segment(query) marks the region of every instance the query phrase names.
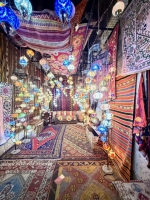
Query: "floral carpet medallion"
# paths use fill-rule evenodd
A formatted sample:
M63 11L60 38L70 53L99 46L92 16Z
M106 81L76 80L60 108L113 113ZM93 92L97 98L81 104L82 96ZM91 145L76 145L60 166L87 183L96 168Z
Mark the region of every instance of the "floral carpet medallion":
M55 199L56 200L116 200L117 198L117 192L114 187L111 181L109 181L105 178L104 173L102 170L102 166L107 163L104 162L106 161L88 161L84 162L76 161L75 162L71 161L58 161L55 168L52 180L52 183L50 193L49 200ZM57 184L53 181L62 174L63 174L65 178L59 183Z
M50 187L50 183L55 165L55 161L39 161L41 160L35 161L30 160L22 161L24 160L20 160L18 161L0 161L0 199L3 200L33 200L37 199L42 200L47 200L48 198Z
M21 144L22 145L17 146L17 150L14 151L14 147L12 148L2 156L2 159L60 159L61 157L62 147L62 143L66 126L64 125L54 125L56 126L51 126L43 130L37 137L33 138L27 143L26 142Z
M65 160L105 160L107 159L107 155L101 147L100 145L96 144L95 148L93 150L91 147L86 135L86 131L84 126L80 125L76 125L72 124L74 125L67 125L66 128L64 136L62 151L62 159Z

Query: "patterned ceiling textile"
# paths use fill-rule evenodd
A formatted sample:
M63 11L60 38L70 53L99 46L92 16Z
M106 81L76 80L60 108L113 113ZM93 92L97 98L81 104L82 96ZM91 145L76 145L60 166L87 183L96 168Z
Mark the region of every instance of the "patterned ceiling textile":
M113 127L112 132L110 136L111 141L111 145L113 149L116 153L116 157L114 160L118 167L121 174L126 180L130 180L131 161L132 143L132 133L133 121L134 105L135 91L136 79L136 75L129 75L131 76L120 77L122 76L117 77L116 80L116 100L110 103L111 109L112 114L114 115L112 121Z
M118 37L118 24L117 24L109 39L107 43L108 43L108 54L107 52L102 56L101 56L102 58L98 60L91 64L93 65L98 63L102 70L97 74L98 76L98 82L100 90L102 90L102 86L103 86L107 87L107 91L103 92L103 98L99 101L103 102L105 100L115 99L115 84L116 66L117 49ZM108 65L105 63L109 63ZM113 67L113 71L112 69Z
M1 161L0 164L0 199L15 200L39 199L48 200L49 193L50 187L50 182L52 177L56 162L54 161L46 160L48 161L40 160L24 160L26 161L20 160L15 160L13 161Z
M135 73L140 73L138 72L144 71L150 68L150 0L145 1L137 0L132 0L132 1L124 13L121 19L122 37L123 44L122 48L123 54L122 75L127 75Z
M4 144L10 137L11 132L10 131L10 125L9 123L11 118L12 108L12 92L13 86L9 84L5 83L1 83L0 81L0 97L2 97L2 101L0 103L2 103L3 103L3 105L1 104L1 108L3 109L3 118L4 128L4 132L0 133L0 145Z
M87 1L86 0L82 0L78 6L75 8L79 9L75 12L75 15L71 22L71 28L69 25L65 27L56 15L54 11L46 10L39 12L33 12L30 20L23 19L19 12L15 10L15 11L19 18L21 24L19 28L16 32L17 33L13 38L13 39L18 45L22 44L22 46L26 47L30 47L30 48L40 52L43 53L51 54L53 52L64 52L69 51L71 50L70 41L72 34L71 34L73 30L74 33L74 28L75 24L80 22L84 10L87 3Z
M77 70L77 68L79 64L81 53L82 51L84 38L86 30L86 24L81 24L78 30L79 31L74 32L72 46L73 46L73 50L72 55L74 55L75 58L72 64L75 66L75 69L71 71L71 74L75 74ZM63 52L59 52L51 54L51 58L46 59L48 60L51 67L52 72L56 74L59 73L57 74L69 75L70 73L67 68L68 67L63 66L63 63L66 58L67 60L71 52L61 53ZM88 34L89 35L93 32L91 31L89 31Z
M49 197L50 200L52 199L59 200L95 200L116 200L117 198L117 192L111 182L107 180L107 176L104 176L104 172L102 170L102 166L107 163L104 161L85 161L87 162L81 161L64 161L66 162L59 161L61 162L57 162L52 179L51 183L51 187ZM64 175L64 179L58 184L56 186L55 179L58 177L63 174ZM112 176L112 180L116 179L120 179L119 175L117 174L116 170L113 165L114 173Z

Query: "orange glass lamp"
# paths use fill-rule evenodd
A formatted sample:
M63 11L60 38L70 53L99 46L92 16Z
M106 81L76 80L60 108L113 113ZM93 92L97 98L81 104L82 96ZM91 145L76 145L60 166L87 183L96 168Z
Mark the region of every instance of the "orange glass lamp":
M116 155L114 151L111 149L108 153L108 157L113 160L114 159Z
M34 56L34 54L33 50L29 49L26 51L27 54L30 58Z

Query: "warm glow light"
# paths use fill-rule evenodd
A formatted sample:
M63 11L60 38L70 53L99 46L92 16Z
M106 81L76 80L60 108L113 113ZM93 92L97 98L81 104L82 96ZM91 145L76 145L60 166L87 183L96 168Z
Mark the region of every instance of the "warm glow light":
M112 13L115 17L116 16L120 15L124 10L125 6L123 1L120 0L113 6Z

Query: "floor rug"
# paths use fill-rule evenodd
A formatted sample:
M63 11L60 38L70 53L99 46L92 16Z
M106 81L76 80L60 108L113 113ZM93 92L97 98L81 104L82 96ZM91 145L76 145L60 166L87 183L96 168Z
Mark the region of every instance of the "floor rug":
M100 145L96 144L94 149L92 149L90 144L87 139L85 127L81 125L77 124L70 124L72 125L67 125L66 128L64 136L62 151L62 160L79 160L77 161L84 160L105 160L107 159L107 155L101 147Z
M104 173L102 170L102 166L107 163L105 162L107 161L84 161L86 162L78 161L58 161L55 167L54 172L51 183L51 187L49 196L49 200L55 199L56 200L116 200L117 198L117 192L114 187L111 181L109 181L105 178ZM56 178L62 175L64 175L64 179L60 182L57 185L55 182ZM116 176L117 173L115 168L115 179L116 179L120 180L118 176L120 175ZM113 177L112 180L114 180Z
M47 200L49 195L50 187L50 183L53 173L55 166L55 161L51 161L35 160L37 161L29 160L21 160L17 161L0 161L0 199L3 200L33 200L37 199L42 200Z
M43 130L36 138L32 138L31 140L27 140L23 141L21 145L17 146L17 150L14 151L14 147L4 154L1 159L60 159L61 157L62 147L62 143L66 126L64 125L53 125L55 126L51 126Z

